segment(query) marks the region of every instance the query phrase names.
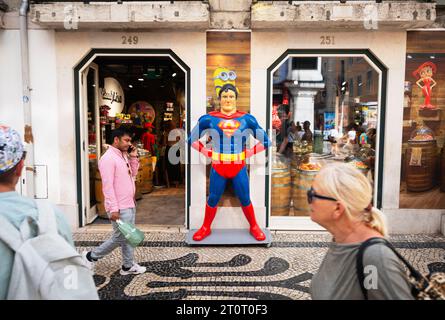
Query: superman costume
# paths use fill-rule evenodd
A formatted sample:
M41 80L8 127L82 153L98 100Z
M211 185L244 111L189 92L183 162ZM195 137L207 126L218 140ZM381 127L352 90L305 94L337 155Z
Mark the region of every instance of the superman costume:
M216 214L217 209L217 205L226 187L227 180L231 180L236 195L241 203L242 209L250 225L250 233L259 241L265 240L265 236L257 224L255 217L254 210L250 199L249 182L245 163L245 159L259 152L264 150L270 146L270 141L265 131L258 124L255 118L248 113L237 111L231 115L227 115L217 111L201 116L188 139L188 143L194 148L208 157L212 159L212 166L210 176L209 196L207 200L204 222L201 228L194 234L193 239L198 242L208 236L211 232L211 224ZM206 132L211 138L212 149L207 149L199 140ZM251 134L258 142L253 148L246 149L246 144Z

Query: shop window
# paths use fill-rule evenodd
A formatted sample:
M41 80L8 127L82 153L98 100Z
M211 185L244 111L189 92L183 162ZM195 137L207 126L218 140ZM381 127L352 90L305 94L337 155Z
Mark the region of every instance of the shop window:
M309 61L321 61L321 70L314 68L305 80L295 81L294 77L299 72L288 72L281 82L273 81L272 100L278 104L271 117L273 133L271 191L271 216L309 216L309 209L306 194L316 174L324 165L340 162L347 162L359 169L374 185L376 176L375 171L376 148L379 107L379 85L369 86L369 90L363 95L362 75L366 74L368 78L380 82L380 74L366 59L354 60L354 57L316 56L303 58ZM271 77L285 71L286 61L272 71ZM283 91L289 92L286 100L278 101L280 97L274 93ZM299 57L288 57L294 61L301 61ZM294 67L306 67L293 62ZM357 90L354 89L355 78L357 82Z
M404 92L403 117L402 164L400 195L400 207L415 209L445 209L445 154L444 150L445 128L445 55L432 52L408 52L406 58L406 66ZM415 46L420 47L422 37L419 38Z

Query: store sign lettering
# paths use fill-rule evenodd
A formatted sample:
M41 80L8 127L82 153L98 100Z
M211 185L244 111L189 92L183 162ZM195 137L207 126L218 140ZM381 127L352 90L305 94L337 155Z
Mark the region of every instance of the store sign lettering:
M127 120L131 119L131 114L128 114L116 113L116 118L123 119L123 120Z
M108 93L104 87L101 92L103 101L104 100L110 100L112 105L113 102L122 103L122 95L119 95L119 93L115 91L111 90Z

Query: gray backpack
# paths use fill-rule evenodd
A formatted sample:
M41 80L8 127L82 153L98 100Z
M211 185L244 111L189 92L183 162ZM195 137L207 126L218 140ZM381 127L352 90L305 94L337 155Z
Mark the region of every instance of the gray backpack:
M15 252L7 299L12 300L46 300L99 299L91 272L84 264L80 255L58 232L55 213L51 205L46 202L37 202L39 216L37 221L31 218L25 219L18 230L4 217L0 215L0 239ZM32 238L31 223L37 223L37 235Z

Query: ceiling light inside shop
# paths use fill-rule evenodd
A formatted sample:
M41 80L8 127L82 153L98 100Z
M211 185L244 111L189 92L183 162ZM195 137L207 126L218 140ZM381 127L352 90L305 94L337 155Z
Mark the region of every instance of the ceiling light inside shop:
M127 87L132 88L133 88L133 86L131 84Z
M144 81L144 79L142 78L138 78L138 81Z
M430 56L431 59L435 59L435 56Z
M410 55L407 56L408 59L412 59L412 56Z
M174 73L173 72L172 77L174 77L178 74Z

